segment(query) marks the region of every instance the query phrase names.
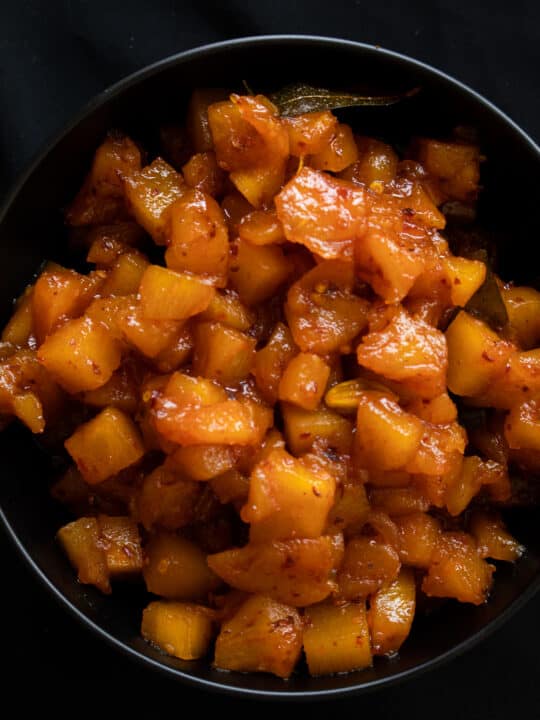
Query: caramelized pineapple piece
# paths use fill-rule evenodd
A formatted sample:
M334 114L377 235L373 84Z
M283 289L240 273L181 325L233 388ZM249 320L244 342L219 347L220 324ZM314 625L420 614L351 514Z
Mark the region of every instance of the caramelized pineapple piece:
M334 605L329 602L312 606L305 613L304 648L310 674L314 676L358 670L371 666L372 662L371 644L367 619L365 602L359 602Z
M73 459L87 483L92 484L98 484L127 467L137 462L144 454L144 447L138 429L132 420L121 411L115 408L106 408L97 416L77 429L65 443L65 447Z
M289 137L289 153L297 158L322 152L331 141L338 125L337 117L328 111L301 114L293 117L282 118Z
M185 190L185 185L182 175L161 158L158 157L149 165L137 171L125 175L123 181L126 200L138 224L146 230L157 244L162 245L166 244L170 209L175 200L182 196Z
M391 546L376 539L360 536L351 539L346 545L344 559L337 576L338 588L338 597L347 600L352 600L370 595L386 584L393 581L398 575L400 568L400 562L396 550Z
M492 582L492 574L495 568L480 557L477 551L476 543L470 535L462 532L446 532L440 536L436 547L432 556L428 572L423 581L422 586L423 592L431 597L451 597L463 602L479 605L485 602Z
M354 271L351 263L338 261L322 262L304 275L289 288L285 309L286 318L295 342L302 351L323 355L333 352L346 352L351 341L367 326L369 302L353 294L354 280Z
M405 565L425 569L430 566L431 560L439 539L441 528L437 520L424 512L414 512L394 519L399 535L399 543L398 552L401 562Z
M525 548L508 532L502 519L498 513L477 508L472 514L469 521L469 530L475 539L480 557L509 562L515 562L524 554Z
M209 195L199 190L191 190L184 193L181 198L172 204L169 211L170 227L168 238L169 242L165 255L166 265L173 270L184 271L203 276L217 286L221 287L227 285L227 273L229 258L228 232L224 214L217 202Z
M253 245L243 239L238 239L231 244L230 275L230 283L241 299L246 305L252 306L262 302L274 296L281 288L292 273L293 268L291 260L284 254L281 248L275 245Z
M310 467L280 448L271 452L255 466L251 474L248 499L241 513L244 522L250 523L250 541L255 542L293 538L317 538L322 534L326 524L329 511L333 503L335 491L335 479L322 468Z
M386 326L365 336L357 349L357 357L360 365L394 382L394 388L410 396L417 395L429 399L446 391L446 373L448 365L448 357L445 339L443 334L423 321L413 318L404 310L400 308Z
M205 600L209 593L217 589L221 580L209 569L204 552L194 543L177 535L161 531L152 537L145 547L145 554L146 562L143 572L144 578L148 591L165 598L170 599L188 601Z
M214 288L189 274L175 272L157 265L150 265L145 271L140 283L139 291L141 311L143 318L158 321L185 320L207 308L215 292Z
M39 361L59 384L70 393L93 390L105 384L120 365L121 355L119 343L100 325L85 317L68 322L50 335L40 347L37 356Z
M296 354L295 344L289 329L284 323L278 322L274 328L266 345L256 353L254 363L253 372L258 388L266 401L273 404L277 400L280 380L287 364Z
M330 448L341 454L347 454L351 452L353 443L353 426L351 422L337 413L322 406L312 412L294 405L283 403L281 407L284 421L284 429L287 443L293 454L298 456L311 451L314 443L318 440L323 442Z
M149 604L143 612L141 631L143 638L155 645L168 654L183 660L195 660L204 656L208 651L214 632L214 623L212 613L208 608L199 605L169 601L154 601Z
M512 344L502 339L484 323L461 310L445 332L448 348L448 388L457 395L472 396L479 394L489 387L498 376L503 374L508 359L514 348Z
M128 216L128 209L125 201L122 183L123 176L139 171L141 167L141 152L134 142L118 133L111 132L95 153L90 172L79 192L68 209L66 216L67 223L72 226L82 226L108 224L126 220Z
M357 161L359 153L351 128L347 124L339 123L335 129L327 145L309 158L309 165L315 169L333 172L340 172Z
M77 569L79 581L84 584L92 584L105 593L111 593L110 580L125 577L141 571L143 563L140 537L136 523L128 517L112 517L101 515L96 518L92 517L83 517L61 528L57 536L73 566Z
M289 361L280 380L278 391L279 400L289 402L308 410L315 410L318 406L325 391L330 374L330 367L321 357L310 353L300 353Z
M296 609L276 601L263 595L252 595L236 611L234 615L223 624L216 641L214 664L217 668L246 672L253 671L272 673L282 678L289 678L299 658L302 647L302 621Z
M300 607L317 603L328 597L335 588L335 583L332 578L333 572L340 566L343 556L343 539L340 534L312 539L296 539L277 541L231 549L208 557L208 566L232 587L248 592L266 594L277 601Z
M380 588L370 600L370 608L368 612L368 619L374 654L379 655L392 655L398 651L410 632L415 611L415 602L416 588L414 575L410 569L405 568L400 571L399 576L387 587Z
M357 414L357 443L358 455L363 466L369 468L376 467L381 470L394 470L402 468L412 459L419 447L424 430L422 422L414 415L404 412L397 403L389 398L383 393L375 391L366 391L360 396Z
M159 466L144 478L143 482L136 495L132 511L134 515L147 531L157 527L169 530L176 530L192 523L195 519L197 504L201 494L201 486L193 480L186 478L182 472L168 464Z
M214 379L225 385L235 385L247 378L254 364L256 340L235 329L219 323L205 323L197 324L194 334L195 345L194 349L193 370L198 375Z

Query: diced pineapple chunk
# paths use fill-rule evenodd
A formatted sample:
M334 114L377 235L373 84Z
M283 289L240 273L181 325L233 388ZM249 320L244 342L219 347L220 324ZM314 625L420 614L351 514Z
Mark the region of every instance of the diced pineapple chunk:
M227 274L229 250L228 233L225 217L220 207L212 197L198 190L189 190L170 207L170 220L169 243L165 256L167 266L173 270L188 272L204 276L220 287L227 284Z
M468 602L478 606L485 601L492 582L492 575L495 568L480 557L478 553L476 544L472 537L462 532L446 532L441 535L435 548L427 574L424 579L422 585L423 592L431 597L448 597L455 598L461 602Z
M361 136L356 138L359 154L359 160L345 170L340 176L356 183L362 183L369 187L374 183L387 183L393 180L397 172L399 157L391 146L376 139Z
M338 535L309 539L296 539L272 542L231 549L209 556L208 563L211 569L232 587L248 592L266 594L277 601L300 607L317 603L329 596L336 586L332 577L335 571L341 564L343 556L343 537Z
M286 239L283 230L283 228L274 210L255 210L242 218L238 231L240 237L253 245L258 245L279 244L284 243Z
M150 358L157 358L162 354L173 347L183 327L184 320L156 320L145 317L143 313L142 305L130 297L126 297L124 302L118 309L114 322L122 337L144 355Z
M337 576L337 580L339 588L338 595L341 599L352 600L367 596L377 591L380 587L393 581L398 575L400 568L400 562L396 550L390 545L377 539L361 536L350 539L346 546L344 559Z
M141 280L139 291L142 316L147 319L160 321L171 320L184 320L199 313L207 308L215 292L213 287L188 274L175 272L157 265L150 265L146 270Z
M97 518L91 517L78 519L60 529L57 536L65 551L71 563L77 571L79 581L84 584L93 584L106 594L111 592L105 552L99 543L100 534Z
M121 362L120 344L101 325L83 317L66 323L47 338L38 351L38 359L57 382L68 392L73 393L95 389L105 384L110 378Z
M389 585L378 590L370 600L370 608L368 614L368 619L374 654L381 655L390 655L397 652L410 632L415 612L415 604L416 587L414 575L410 569L405 568L400 571L399 576Z
M127 174L124 178L124 187L126 199L136 220L152 237L157 244L166 244L170 207L185 191L185 185L182 175L162 159L158 157L149 165L138 171Z
M254 364L256 340L235 329L219 323L210 323L206 322L198 324L194 332L195 346L193 362L193 370L198 375L214 379L225 385L234 385L247 378Z
M443 261L446 275L450 288L450 296L453 305L464 307L483 283L486 277L486 266L483 262L455 256L447 256Z
M296 354L296 348L289 329L285 324L278 322L274 328L266 345L256 353L253 371L257 385L265 400L272 403L277 402L279 383L283 372L288 362Z
M229 175L230 179L237 189L248 201L255 208L260 208L270 204L275 195L280 191L285 179L285 165L282 161L259 167L249 168L233 171Z
M143 567L143 555L141 545L141 540L137 524L134 520L128 517L112 517L105 515L98 515L98 523L100 534L100 546L104 549L107 570L111 578L125 577L141 571Z
M333 172L340 172L358 160L358 149L350 126L340 122L335 129L332 136L327 145L318 152L309 158L309 165L315 169Z
M242 301L249 306L257 304L274 296L281 288L292 273L293 267L291 260L285 256L281 248L276 245L257 246L239 238L231 245L230 274L230 282L232 286L238 293Z
M439 522L434 518L423 512L416 512L394 519L399 535L399 545L398 552L401 562L405 565L425 569L429 567L433 553L437 545L441 530Z
M231 290L227 290L223 292L217 292L212 298L209 305L199 316L201 320L221 323L228 326L241 331L246 331L256 322L256 315L241 302L237 294Z
M148 591L165 598L177 600L194 601L206 599L209 593L217 589L221 581L208 566L204 552L194 543L177 535L162 531L151 538L145 549L146 562L143 573Z
M201 493L201 486L194 481L186 478L172 467L161 465L144 478L142 485L136 495L133 509L133 513L146 530L150 530L157 526L169 530L175 530L183 527L192 522L195 518L197 503Z
M478 191L480 172L479 167L480 155L478 146L461 142L446 142L438 140L420 138L417 143L418 149L418 157L426 171L438 179L443 190L449 197L465 201L475 199Z
M198 481L204 481L209 480L229 471L235 466L238 454L235 448L225 445L194 445L178 448L168 457L168 464L182 471L189 477Z
M214 664L219 668L228 670L269 672L283 678L290 676L299 658L302 647L302 621L296 609L261 595L254 595L249 598L238 608L233 617L224 623L216 641Z
M34 332L34 327L32 307L33 301L33 286L28 286L16 302L14 311L9 320L3 329L0 337L1 343L8 343L16 347L22 347L27 345Z
M114 296L123 296L137 294L141 280L149 263L145 256L138 252L134 251L122 253L112 265L100 291L101 297Z
M295 342L303 351L322 355L333 352L345 352L351 342L367 325L369 302L353 294L354 278L354 270L351 262L329 261L322 262L306 273L289 288L285 310L289 327Z
M307 410L315 410L319 404L325 391L330 374L330 366L320 357L311 353L299 353L296 357L292 358L287 365L280 380L278 394L279 400L290 402Z
M184 445L206 445L219 444L242 445L255 445L260 442L273 421L272 411L268 408L251 401L227 400L208 406L180 409L178 403L166 398L158 398L155 403L154 411L155 425L159 433L172 442Z
M129 576L142 570L143 563L141 543L137 525L131 518L100 515L96 517L83 517L61 528L57 536L72 564L77 569L79 581L84 584L92 584L105 593L110 593L110 580Z
M365 336L357 349L357 357L360 365L388 379L396 382L401 392L429 399L446 391L446 374L448 363L446 342L443 334L423 321L412 317L404 310L400 308L386 326L380 330L376 330Z
M49 266L40 276L36 282L32 295L32 311L33 327L38 343L42 343L53 330L67 320L81 315L103 283L104 275L92 273L89 277L59 266Z
M197 153L190 158L182 167L182 172L187 185L192 188L213 197L222 194L226 175L217 163L215 152L209 151L207 152Z
M508 359L514 348L512 344L502 339L485 324L462 310L447 329L445 334L448 347L448 388L457 395L471 396L479 394L489 386L497 376L503 373Z
M88 422L81 425L65 443L66 449L76 463L85 480L90 484L98 484L123 469L137 462L144 455L144 447L138 429L132 420L121 411L115 408L106 408L97 416Z
M95 154L90 172L66 214L67 224L74 226L80 226L109 224L127 219L128 215L122 184L122 179L125 175L140 171L141 164L141 152L135 143L127 137L111 132L106 139L98 148Z
M504 428L504 434L510 448L536 450L540 450L540 405L538 401L531 400L516 405L511 409L506 418Z
M322 468L317 470L298 460L282 449L276 449L256 465L251 475L248 500L241 513L242 519L251 524L250 537L252 542L293 538L315 538L320 536L325 528L328 514L333 503L335 491L335 479Z
M364 669L372 664L371 646L366 611L366 603L362 602L339 604L326 603L310 607L305 614L304 648L310 674L315 676Z
M296 116L283 118L283 123L288 132L290 149L290 154L296 157L302 157L306 155L322 152L326 145L331 141L338 124L336 116L329 111L304 113Z
M297 456L309 452L316 440L322 441L326 446L333 449L339 453L346 454L351 452L353 440L353 426L351 422L337 413L322 406L312 412L291 404L283 403L282 408L285 434L289 448Z
M508 324L511 337L522 349L526 350L536 347L540 344L540 292L530 287L513 286L507 287L502 286L501 293L508 315Z
M227 395L225 391L219 384L208 378L200 377L194 377L181 372L174 372L167 381L164 389L165 395L173 400L181 407L188 407L193 406L197 407L211 405L227 400Z
M357 442L358 450L363 466L370 468L375 467L381 470L394 470L404 467L417 451L424 431L423 423L415 416L402 410L399 405L381 392L373 391L365 391L359 400L357 415Z
M147 606L143 613L141 633L144 638L170 655L185 660L193 660L201 658L207 653L214 633L212 612L207 608L198 605L176 602L154 601Z
M499 513L478 509L473 512L469 522L469 530L475 539L481 558L490 558L501 561L514 562L520 558L526 549L508 532Z

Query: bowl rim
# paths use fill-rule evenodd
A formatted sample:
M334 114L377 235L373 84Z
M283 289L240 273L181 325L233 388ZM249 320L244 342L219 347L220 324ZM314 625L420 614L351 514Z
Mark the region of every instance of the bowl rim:
M332 699L379 690L421 675L428 671L439 667L481 642L502 625L540 591L540 575L496 617L475 633L436 657L387 677L345 687L316 690L289 690L285 682L283 690L270 690L239 687L201 678L165 664L124 643L87 616L70 601L39 566L26 549L0 506L0 518L9 539L48 592L84 626L133 661L138 662L171 678L176 678L198 689L222 693L237 697L283 701ZM505 122L529 147L540 161L540 147L519 125L483 95L459 80L425 62L380 46L337 37L302 34L271 34L242 37L198 46L168 56L143 67L119 80L96 95L79 110L62 128L47 139L26 165L8 190L0 208L0 226L20 191L40 164L57 144L88 116L110 99L142 81L162 71L195 57L208 56L238 46L260 46L283 43L295 43L306 45L340 46L383 55L411 68L424 71L466 93L482 106Z

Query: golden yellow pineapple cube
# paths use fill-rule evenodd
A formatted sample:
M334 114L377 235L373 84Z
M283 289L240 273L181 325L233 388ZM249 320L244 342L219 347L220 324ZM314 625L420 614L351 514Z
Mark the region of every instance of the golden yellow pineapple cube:
M247 599L240 607L232 618L224 623L216 641L214 665L219 668L246 672L250 671L269 672L283 678L289 677L298 661L302 646L302 621L296 609L261 595L254 595Z
M215 289L192 275L181 273L156 265L150 265L142 277L139 290L142 315L148 319L161 321L168 320L184 320L206 309L215 293Z
M207 652L212 639L214 622L211 611L207 608L197 605L171 601L155 601L150 603L143 612L141 631L142 636L148 641L157 646L168 654L183 660L194 660L203 657Z
M119 344L104 327L85 317L68 322L46 338L38 351L38 359L57 382L70 393L92 390L102 386L108 381L121 362L121 353Z
M108 407L87 423L82 424L65 442L66 449L73 459L87 483L92 484L97 484L135 463L144 455L145 449L138 429L130 417L117 408Z
M243 520L251 524L250 537L252 542L292 538L315 538L321 535L326 525L328 514L333 503L335 492L335 480L325 469L308 466L282 449L276 449L258 463L251 474L248 499L241 515Z
M313 606L308 609L305 616L304 648L310 674L315 676L361 669L368 667L372 664L372 657L365 601L360 602L335 605L329 602Z

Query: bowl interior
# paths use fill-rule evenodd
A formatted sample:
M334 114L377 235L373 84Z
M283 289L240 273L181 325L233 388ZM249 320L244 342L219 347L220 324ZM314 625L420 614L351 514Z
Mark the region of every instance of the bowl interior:
M256 91L273 90L298 80L320 86L356 88L361 91L394 92L420 86L423 91L414 98L390 108L361 108L338 113L358 131L403 143L413 134L444 135L457 125L471 125L477 129L482 150L487 157L482 178L484 188L479 221L497 236L501 275L524 282L536 282L534 263L527 263L530 222L537 199L534 180L540 168L540 152L511 122L469 90L426 67L384 51L352 43L311 38L266 38L218 45L185 54L143 72L102 96L40 159L14 195L0 222L0 262L3 269L0 290L0 320L3 324L11 312L11 303L46 259L73 263L68 254L61 210L79 188L94 151L109 128L120 128L142 142L150 152L157 148L157 130L164 121L182 120L190 91L196 87L226 87L242 92L242 79ZM390 681L425 666L480 633L539 584L540 538L534 531L540 518L540 511L517 512L508 518L511 529L529 550L516 567L501 566L496 573L495 588L489 603L479 608L450 603L431 613L417 618L410 637L395 660L377 662L371 670L336 677L312 678L301 672L286 683L268 676L234 674L212 670L208 661L187 663L160 655L139 638L140 613L145 599L142 588L119 588L107 599L91 588L80 586L53 538L57 530L67 519L63 510L50 499L47 490L57 462L43 451L23 429L13 425L0 435L0 451L3 459L0 505L18 542L61 595L83 616L128 649L197 683L215 683L229 690L297 695L364 689Z

